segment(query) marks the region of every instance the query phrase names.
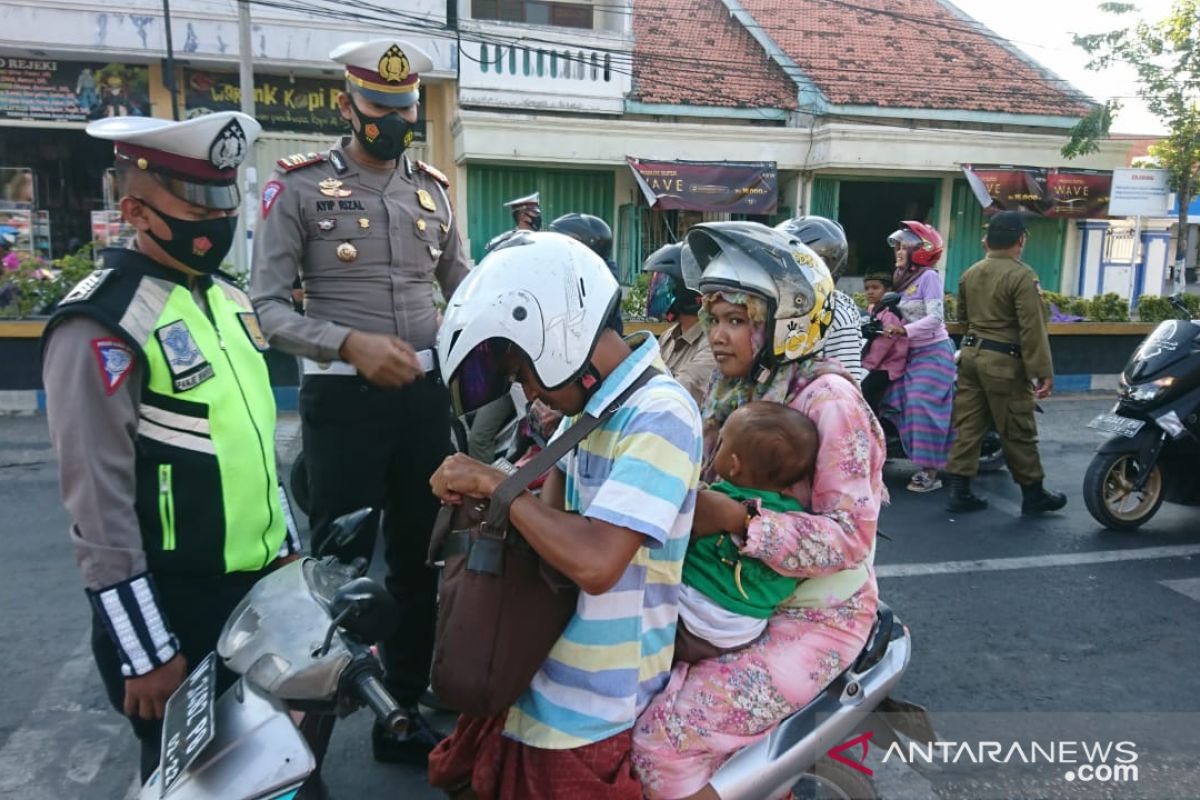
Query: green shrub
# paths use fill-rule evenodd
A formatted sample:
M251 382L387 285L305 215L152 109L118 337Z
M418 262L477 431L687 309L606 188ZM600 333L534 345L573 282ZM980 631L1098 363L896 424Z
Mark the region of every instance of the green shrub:
M76 252L50 262L34 256L18 254L18 268L0 273L0 317L18 318L50 313L57 302L77 283L94 269L92 245L88 244Z
M1090 303L1090 313L1086 318L1098 322L1129 322L1129 314L1128 301L1115 293L1110 292L1095 296Z
M622 287L623 295L621 305L623 316L628 319L644 319L647 297L651 274L647 272L638 273L632 285Z
M1137 309L1137 314L1140 321L1145 322L1157 323L1166 320L1175 318L1177 315L1168 298L1154 295L1143 295L1138 298Z
M950 293L945 293L943 298L944 302L944 318L946 322L950 322L957 321L957 295Z
M854 292L852 295L852 299L861 312L866 312L868 304L868 302L864 292Z

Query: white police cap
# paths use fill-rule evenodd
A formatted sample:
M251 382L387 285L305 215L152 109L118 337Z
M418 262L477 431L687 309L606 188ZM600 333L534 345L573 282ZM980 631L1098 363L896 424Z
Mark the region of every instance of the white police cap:
M261 125L250 116L238 112L224 111L200 116L180 122L148 117L112 117L90 122L85 130L89 136L114 141L114 154L117 161L162 176L164 183L172 193L191 203L209 208L228 209L238 208L237 168L249 156L253 144L261 131Z
M408 107L417 102L420 82L419 74L433 69L432 59L422 49L407 41L389 38L343 44L331 51L330 59L346 66L345 76L354 92L377 104L392 107Z

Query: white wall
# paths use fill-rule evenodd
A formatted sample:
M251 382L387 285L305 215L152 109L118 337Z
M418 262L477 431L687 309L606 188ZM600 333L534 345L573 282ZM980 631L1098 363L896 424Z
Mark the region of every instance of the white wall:
M160 0L127 0L119 6L88 0L81 2L6 0L0 4L0 51L11 55L53 57L92 60L121 56L155 60L164 57L167 44ZM411 18L439 22L445 17L443 0L405 0L400 11L382 13L379 24L344 19L347 5L326 0L315 0L338 17L325 17L255 5L251 7L253 53L257 67L287 67L311 73L326 69L336 75L335 66L328 61L328 52L347 41L392 35L409 40L431 54L437 72L452 74L455 68L454 39L429 36ZM173 49L177 58L200 64L237 62L238 54L237 6L233 0L189 0L171 7Z

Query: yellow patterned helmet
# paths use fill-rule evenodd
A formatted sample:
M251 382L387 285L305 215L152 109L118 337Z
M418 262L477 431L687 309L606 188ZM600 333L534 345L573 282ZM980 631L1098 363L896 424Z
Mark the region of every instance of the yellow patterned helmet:
M770 367L810 357L820 349L832 321L835 284L827 266L814 251L786 232L748 221L698 224L688 232L686 242L702 271L698 287L702 294L717 292L745 292L762 298L767 302L766 341L757 359L763 366Z

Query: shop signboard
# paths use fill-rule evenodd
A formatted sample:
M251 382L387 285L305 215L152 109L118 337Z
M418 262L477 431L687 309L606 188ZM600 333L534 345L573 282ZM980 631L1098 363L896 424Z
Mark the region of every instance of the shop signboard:
M650 161L627 156L627 161L648 205L657 210L682 210L767 215L775 213L779 199L776 162L746 162Z
M1160 169L1143 169L1123 168L1114 170L1111 209L1111 214L1122 216L1167 217L1171 202L1168 171Z
M148 70L146 66L111 63L67 61L41 58L24 58L0 56L0 119L11 119L79 122L113 116L147 116L150 111L148 96Z
M317 133L338 136L347 132L348 124L341 116L337 106L337 97L345 88L344 80L291 76L280 76L255 74L255 118L268 130ZM238 73L184 69L186 114L189 118L211 112L240 110L241 91ZM422 86L417 125L414 131L414 141L423 142L426 135L424 90Z
M1107 217L1112 174L1106 171L1002 165L963 165L964 176L982 206L990 211L1013 210L1037 217L1082 219Z

